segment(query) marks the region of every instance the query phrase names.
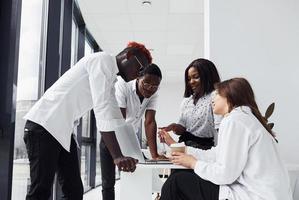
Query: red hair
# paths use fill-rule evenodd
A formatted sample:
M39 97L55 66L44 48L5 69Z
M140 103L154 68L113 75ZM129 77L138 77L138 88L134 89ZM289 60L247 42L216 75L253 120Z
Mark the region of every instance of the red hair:
M152 57L150 52L144 45L144 44L139 43L132 41L131 41L127 44L127 48L132 48L137 49L145 55L149 63L152 63Z

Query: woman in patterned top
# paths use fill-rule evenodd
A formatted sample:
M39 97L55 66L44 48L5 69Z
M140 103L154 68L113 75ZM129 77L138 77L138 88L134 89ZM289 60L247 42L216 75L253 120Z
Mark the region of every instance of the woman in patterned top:
M169 135L166 131L173 131L175 134L180 135L179 142L185 142L186 146L191 146L202 149L208 149L214 146L214 136L216 132L214 120L214 116L212 110L212 99L211 94L214 89L214 84L220 82L220 78L217 70L214 64L209 60L200 58L193 61L185 70L185 88L184 99L181 105L181 113L178 123L173 123L165 127L160 128L159 134L161 141L166 143L169 145L176 142Z

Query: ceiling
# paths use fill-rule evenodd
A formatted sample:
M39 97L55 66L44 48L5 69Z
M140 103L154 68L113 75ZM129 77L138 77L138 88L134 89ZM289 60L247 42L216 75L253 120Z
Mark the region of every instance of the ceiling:
M136 41L145 44L146 47L150 49L153 57L153 62L157 64L162 70L164 81L171 81L179 79L183 79L184 70L193 59L203 57L204 42L204 38L203 0L151 0L151 5L144 5L142 0L77 0L87 27L101 48L108 53L116 54L122 50L129 41Z

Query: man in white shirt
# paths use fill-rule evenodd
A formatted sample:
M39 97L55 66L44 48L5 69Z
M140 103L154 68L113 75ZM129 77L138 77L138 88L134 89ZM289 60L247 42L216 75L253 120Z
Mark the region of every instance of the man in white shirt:
M127 123L131 123L138 137L141 146L141 123L143 115L145 116L144 127L145 125L145 131L151 154L153 159L166 158L157 154L157 147L156 138L157 126L155 118L157 100L158 96L157 91L162 78L162 74L158 66L154 64L151 64L141 72L137 79L129 82L126 82L119 78L115 85L115 94L118 104ZM114 200L115 198L114 190L115 180L115 166L112 158L103 140L101 140L100 147L102 182L102 200Z
M136 167L137 160L133 158L122 155L121 151L114 132L115 128L124 124L125 121L116 102L114 86L118 74L126 81L134 80L140 71L151 63L152 59L149 51L141 44L132 41L125 49L116 56L112 56L102 52L94 53L83 58L73 67L66 72L52 85L24 117L27 121L25 127L24 139L27 149L30 166L30 170L31 186L25 199L49 199L55 173L58 172L58 179L61 185L64 198L75 200L83 199L83 188L81 179L77 154L77 147L73 135L74 122L79 119L87 112L93 108L95 114L97 127L101 133L104 141L112 156L114 163L118 166L120 170L133 172Z

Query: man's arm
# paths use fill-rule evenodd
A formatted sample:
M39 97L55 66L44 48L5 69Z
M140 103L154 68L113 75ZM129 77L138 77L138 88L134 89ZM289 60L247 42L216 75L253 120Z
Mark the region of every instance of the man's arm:
M157 126L155 118L155 115L156 111L154 110L146 110L145 115L145 120L144 124L145 126L145 130L146 136L150 150L152 158L154 159L159 157L159 155L157 152L157 145L156 138Z
M93 109L95 114L96 120L97 129L101 132L104 141L114 160L114 163L118 166L120 170L127 171L134 171L136 167L137 160L133 158L123 156L116 138L114 131L116 127L120 126L125 123L117 103L114 92L114 82L116 75L111 66L115 65L114 60L107 54L96 53L88 56L84 65L88 74L89 81L93 105Z
M129 157L124 157L119 146L119 144L116 138L114 131L109 132L101 132L104 142L108 149L114 161L114 164L118 166L119 168L119 170L126 171L131 171L131 172L135 171L136 167L136 163L139 161L133 158Z

